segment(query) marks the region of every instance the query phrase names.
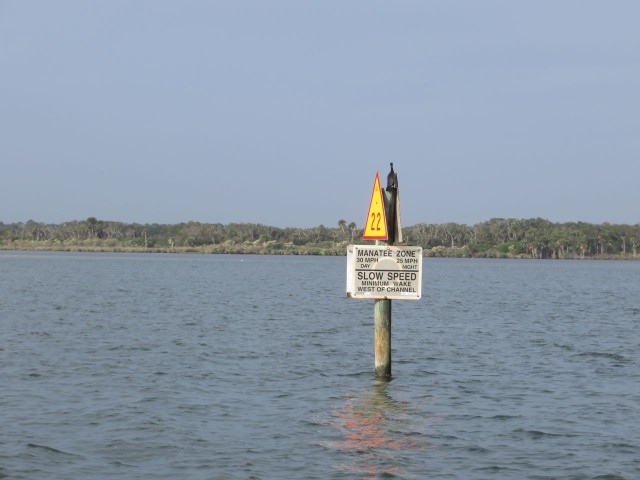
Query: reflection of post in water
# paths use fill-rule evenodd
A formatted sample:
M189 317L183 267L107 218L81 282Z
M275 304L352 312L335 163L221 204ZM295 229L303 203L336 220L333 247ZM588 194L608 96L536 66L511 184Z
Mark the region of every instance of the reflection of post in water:
M404 416L410 413L406 402L393 399L387 391L389 385L388 381L375 381L368 397L361 399L349 395L345 396L346 402L340 409L333 412L333 420L329 423L341 432L342 440L329 443L330 445L357 455L349 465L339 465L338 468L355 473L365 474L367 480L377 479L379 475L396 475L400 473L399 459L402 455L402 451L420 449L421 445L413 438L407 438L398 424L400 416Z

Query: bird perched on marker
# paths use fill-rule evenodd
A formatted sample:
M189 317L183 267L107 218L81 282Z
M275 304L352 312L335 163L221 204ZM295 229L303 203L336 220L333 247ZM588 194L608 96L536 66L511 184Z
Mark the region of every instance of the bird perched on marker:
M390 165L391 169L388 175L387 176L387 180L386 191L389 191L388 192L397 190L398 184L397 178L397 174L394 171L393 167L393 163L391 161Z

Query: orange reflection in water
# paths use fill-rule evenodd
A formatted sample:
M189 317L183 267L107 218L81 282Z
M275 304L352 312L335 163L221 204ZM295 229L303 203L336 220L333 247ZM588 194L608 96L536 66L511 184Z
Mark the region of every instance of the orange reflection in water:
M398 464L398 453L403 450L413 450L426 448L426 442L403 436L402 422L410 422L409 408L407 402L394 400L387 393L388 382L376 382L369 396L363 399L350 395L344 396L345 404L340 408L332 413L332 419L326 422L341 432L341 440L329 442L329 446L334 447L356 456L349 464L338 465L337 469L365 475L361 480L377 480L382 475L401 475L401 468Z

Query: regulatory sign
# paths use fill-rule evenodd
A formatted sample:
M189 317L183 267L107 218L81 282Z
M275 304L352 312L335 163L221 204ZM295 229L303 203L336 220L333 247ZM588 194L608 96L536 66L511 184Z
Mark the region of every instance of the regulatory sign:
M369 240L388 240L388 234L385 209L383 195L378 173L377 171L376 174L368 212L362 237L362 239Z
M378 245L374 246L362 245L350 245L347 251L347 296L354 298L377 299L420 299L421 295L422 263L422 247L412 246L394 246Z

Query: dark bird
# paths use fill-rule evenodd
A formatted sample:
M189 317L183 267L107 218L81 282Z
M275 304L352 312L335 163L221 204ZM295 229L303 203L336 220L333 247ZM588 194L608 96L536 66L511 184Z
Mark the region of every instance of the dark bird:
M394 171L393 167L393 163L392 162L390 163L391 169L387 177L387 180L386 191L392 191L397 190L398 184L397 178L397 174Z

